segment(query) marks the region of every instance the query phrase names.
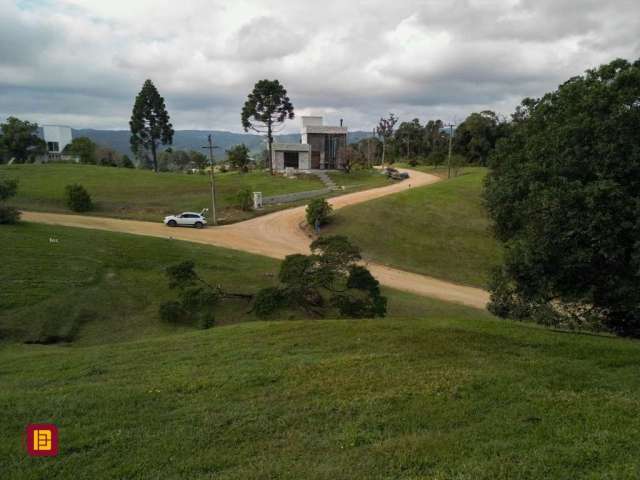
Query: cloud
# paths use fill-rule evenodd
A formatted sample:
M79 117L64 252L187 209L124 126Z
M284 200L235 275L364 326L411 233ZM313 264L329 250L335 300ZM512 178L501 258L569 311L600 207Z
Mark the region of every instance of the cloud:
M18 2L0 0L0 116L16 115L43 123L61 122L77 127L126 128L135 96L146 78L152 78L165 98L175 128L225 129L240 132L239 111L254 83L261 78L278 78L286 87L298 113L319 113L336 122L342 117L351 128L370 129L380 116L394 110L403 118L459 120L472 111L492 109L507 116L524 96L539 96L586 69L618 57L637 59L640 55L640 4L635 0L600 1L592 0L412 0L355 2L298 0L185 0L181 2L150 0L58 0ZM289 131L297 129L297 122L290 122Z

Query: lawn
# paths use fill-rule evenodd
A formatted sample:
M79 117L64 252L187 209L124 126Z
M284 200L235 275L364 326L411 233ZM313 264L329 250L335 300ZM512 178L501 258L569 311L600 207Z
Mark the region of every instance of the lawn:
M208 330L165 325L157 317L157 305L170 295L162 272L167 264L192 258L207 280L244 293L273 283L278 260L197 244L113 233L25 223L2 227L0 285L0 408L3 414L0 454L1 479L82 478L350 479L490 479L535 478L636 479L640 474L640 459L636 454L639 437L640 342L610 337L548 330L538 326L499 320L485 312L389 290L390 312L386 319L364 320L305 319L291 311L267 321L256 321L244 302L226 303L217 310L217 325ZM57 459L31 459L21 450L21 434L27 423L52 422L59 426L61 443ZM73 341L46 345L23 343L72 332Z
M338 172L329 172L328 174L337 186L342 187L349 190L367 188L373 188L387 185L393 182L377 170L369 169L354 169L350 173Z
M81 347L9 345L0 349L2 432L0 439L0 468L3 480L52 478L275 479L477 479L637 479L640 475L640 457L636 454L640 436L640 343L627 340L550 331L538 327L484 318L463 318L453 313L421 319L345 320L251 322L133 342ZM29 422L54 422L60 430L60 454L56 459L30 458L20 449L20 434Z
M199 211L211 205L209 179L208 175L191 175L175 173L155 173L145 170L66 164L50 164L46 165L22 165L0 166L0 177L17 178L19 182L18 195L12 200L12 204L26 210L69 212L64 202L64 189L67 184L79 183L89 191L96 205L95 215L154 221L159 221L164 215L184 211ZM296 179L290 179L279 176L272 176L262 170L247 173L229 172L216 174L218 216L223 222L230 223L254 216L256 212L244 212L237 208L237 191L246 188L252 191L259 191L268 196L323 188L323 183L314 175L303 175ZM264 209L261 213L272 211L273 207Z
M0 166L0 178L17 178L19 182L18 195L9 203L25 210L71 213L64 202L64 189L67 184L77 183L83 185L91 195L96 207L90 215L153 221L158 221L165 215L185 211L199 211L211 205L209 175L191 175L176 173L154 173L150 171L85 165L63 164L23 165ZM237 208L237 194L242 189L262 192L264 197L297 192L322 189L324 185L316 175L301 175L294 179L270 175L264 171L253 171L249 173L228 172L216 174L216 192L218 217L222 223L232 223L283 208L290 205L271 205L260 211L243 211ZM345 187L348 192L387 184L386 179L373 170L362 170L348 174L337 172L330 174L337 185Z
M325 234L345 234L363 248L366 258L399 268L473 286L485 287L490 269L500 261L501 251L490 231L489 222L481 200L482 182L487 170L480 168L465 168L460 176L433 185L412 189L401 193L335 211L332 223L325 228Z
M75 344L89 344L129 340L184 331L192 328L171 326L160 321L158 317L159 304L175 296L168 288L164 270L166 266L185 260L194 260L200 273L213 284L220 284L227 292L254 293L262 287L274 285L279 266L277 260L230 250L185 242L83 229L24 223L16 226L1 226L3 247L0 251L0 261L3 267L0 271L0 340L36 342L71 341ZM477 317L480 313L428 299L389 290L384 291L389 297L389 316L418 316L455 311L460 315ZM216 310L217 325L257 320L245 300L226 300ZM281 312L277 318L301 319L305 316L298 312Z

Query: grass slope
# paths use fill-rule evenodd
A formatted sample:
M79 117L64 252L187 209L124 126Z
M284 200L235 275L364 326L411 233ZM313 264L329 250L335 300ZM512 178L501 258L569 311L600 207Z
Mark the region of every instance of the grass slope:
M399 268L473 286L485 287L488 273L491 267L499 263L500 251L489 230L489 223L481 201L482 180L486 171L480 168L467 168L461 176L429 186L413 189L394 195L338 210L331 224L324 229L326 234L344 234L361 246L367 258Z
M640 343L618 339L555 332L503 321L462 319L450 314L445 317L417 320L254 322L129 343L78 348L13 345L0 349L2 432L0 439L0 469L3 479L76 478L204 478L249 480L256 479L503 479L524 478L565 479L635 479L639 478L640 406ZM20 436L27 422L55 421L60 430L60 455L54 459L31 459L20 449Z
M279 265L277 260L230 250L185 242L82 229L24 223L16 226L1 226L3 247L0 251L0 286L0 339L11 341L37 341L72 340L77 344L89 344L136 339L147 336L179 332L191 328L170 326L159 321L158 308L161 303L175 296L168 288L164 270L167 265L190 259L195 261L199 272L211 282L233 292L254 293L260 288L274 284ZM445 312L478 316L477 312L400 292L384 291L390 298L390 316L420 316ZM219 325L256 319L245 300L226 300L216 309L216 320ZM304 318L300 312L279 313L278 318Z
M162 173L156 174L151 171L69 164L48 164L44 165L22 165L0 166L0 178L17 178L19 183L18 195L9 203L25 210L62 212L69 212L64 201L64 189L67 184L79 183L89 191L96 206L91 215L158 221L165 215L183 211L198 211L211 205L208 175L190 175L174 173ZM249 173L228 172L216 174L216 188L218 216L225 223L232 223L281 208L283 206L269 206L259 212L243 212L236 207L238 190L246 188L252 191L260 191L266 196L322 189L325 185L314 175L302 175L296 179L273 176L264 171L253 171ZM385 184L386 180L375 172L367 170L351 174L334 173L334 179L338 185L344 185L350 190L374 187Z
M20 208L31 210L68 212L64 199L64 189L67 184L79 183L89 191L96 205L95 215L155 221L159 221L164 215L184 211L198 211L211 205L208 175L191 175L172 173L155 173L145 170L66 164L49 164L45 165L16 165L0 167L0 176L19 179L18 195L10 202ZM216 174L216 188L219 216L227 222L237 221L252 216L254 212L243 212L236 208L236 197L239 190L245 188L255 191L260 191L266 196L324 188L316 176L304 176L294 180L278 176L272 176L262 170L245 174L234 172Z

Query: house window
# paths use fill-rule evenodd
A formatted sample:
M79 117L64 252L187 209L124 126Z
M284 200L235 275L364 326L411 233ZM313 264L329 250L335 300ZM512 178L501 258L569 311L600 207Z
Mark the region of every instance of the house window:
M59 143L57 142L47 142L48 150L50 152L59 152Z

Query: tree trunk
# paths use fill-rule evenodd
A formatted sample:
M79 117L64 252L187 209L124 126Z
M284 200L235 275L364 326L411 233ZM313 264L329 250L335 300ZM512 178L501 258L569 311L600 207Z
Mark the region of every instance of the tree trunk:
M156 144L154 139L151 144L152 158L153 162L153 166L155 173L158 173L157 155L156 150Z
M272 126L270 121L268 124L268 148L269 160L268 158L269 166L269 170L271 175L273 175L273 169L272 148L273 139L272 134Z

